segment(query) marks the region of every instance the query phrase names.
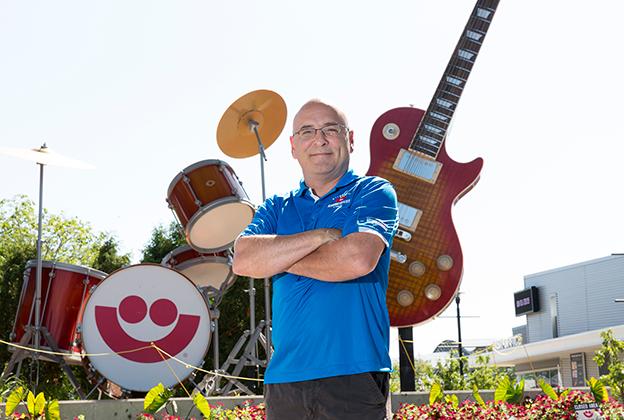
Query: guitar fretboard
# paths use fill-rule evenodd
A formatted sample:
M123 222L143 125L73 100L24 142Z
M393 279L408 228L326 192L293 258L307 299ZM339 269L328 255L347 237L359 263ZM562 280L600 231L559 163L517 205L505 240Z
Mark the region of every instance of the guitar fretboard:
M433 98L410 144L410 150L415 151L435 159L439 152L445 139L460 98L477 57L499 2L499 0L479 0L476 5L461 36L456 48L437 88Z

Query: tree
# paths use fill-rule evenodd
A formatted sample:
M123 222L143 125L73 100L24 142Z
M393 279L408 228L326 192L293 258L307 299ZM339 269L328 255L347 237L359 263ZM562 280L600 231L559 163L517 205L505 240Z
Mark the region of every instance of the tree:
M129 254L122 255L118 255L118 244L115 237L109 236L99 248L92 267L106 273L111 274L118 269L130 263L130 258Z
M0 317L0 339L9 341L22 292L22 285L24 281L24 272L27 262L37 258L38 216L35 210L34 202L22 195L0 201L0 308L11 316ZM130 261L129 255L118 255L117 239L110 233L94 234L89 224L75 218L68 218L62 213L58 215L51 215L44 209L42 215L42 259L46 260L86 266L110 273ZM70 393L73 389L57 363L39 362L39 377L42 391L49 387L45 395L52 395L59 399L71 398ZM0 348L0 366L3 370L11 355L3 344ZM72 367L76 376L86 385L86 372L79 367ZM22 379L28 375L22 370Z
M96 235L88 222L82 222L75 217L69 218L62 213L58 215L50 214L43 208L42 217L42 259L82 265L88 265L92 263L100 247L105 240L107 235L102 233ZM0 201L0 263L4 255L9 255L11 249L21 249L34 245L36 250L36 244L38 237L38 216L35 210L35 203L24 195L18 195L9 200L5 199Z
M171 222L166 228L162 224L153 229L151 238L142 251L142 256L141 263L153 263L160 264L163 258L170 252L186 243L184 235L180 230L176 222Z
M600 366L607 364L610 373L600 378L605 380L619 400L624 402L624 364L620 356L624 351L624 341L615 338L611 329L599 333L602 339L602 348L596 351L596 356L592 359Z
M417 391L429 391L435 383L440 384L442 390L472 390L474 384L479 389L495 389L501 378L506 375L513 377L514 373L514 368L497 368L489 364L489 356L477 355L474 366L468 368L462 379L459 373L459 361L456 350L450 350L451 357L447 359L438 359L434 364L429 361L416 360L414 366ZM391 389L394 393L400 389L400 382L398 370L398 364L394 364L394 371L391 375Z

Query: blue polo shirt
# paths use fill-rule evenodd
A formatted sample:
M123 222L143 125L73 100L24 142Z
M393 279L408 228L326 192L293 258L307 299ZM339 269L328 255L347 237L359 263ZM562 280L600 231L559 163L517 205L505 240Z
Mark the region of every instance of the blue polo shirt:
M398 225L396 192L389 182L381 178L356 176L350 169L340 180L335 188L322 197L315 197L302 180L299 188L287 194L274 196L266 200L256 213L254 219L241 236L261 234L289 235L320 228L341 228L343 237L355 232L365 232L379 236L387 245L375 269L364 277L342 282L326 282L282 272L273 276L273 324L272 335L274 353L265 374L265 383L285 383L374 371L391 371L389 353L389 321L386 303L391 244Z

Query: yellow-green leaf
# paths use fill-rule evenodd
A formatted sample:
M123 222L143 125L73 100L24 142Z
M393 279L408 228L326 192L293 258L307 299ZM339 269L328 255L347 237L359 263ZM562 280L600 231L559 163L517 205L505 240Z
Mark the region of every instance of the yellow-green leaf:
M597 380L592 376L588 382L586 379L586 382L589 386L592 394L596 402L600 402L600 403L604 402L608 400L608 394L606 389L602 380Z
M441 398L442 394L442 392L441 385L438 383L434 383L431 389L430 393L429 404L432 405Z
M193 403L202 414L205 418L209 419L210 417L210 406L205 397L200 393L196 393L193 397Z
M540 387L544 393L552 399L554 400L558 400L558 396L551 386L544 381L543 381L540 377L539 382Z
M31 391L28 391L27 404L29 413L34 417L43 413L45 406L45 398L42 392L35 397Z
M48 420L60 420L60 408L57 400L51 400L45 407L45 419Z
M161 382L159 384L150 390L147 394L144 401L144 412L149 409L152 404L161 393L164 392L164 387Z
M509 388L510 388L510 381L509 379L506 375L504 378L499 384L495 391L495 396L494 400L497 402L506 401Z
M478 404L483 408L486 408L486 405L484 401L480 395L478 391L478 390L477 386L473 384L473 396Z
M26 391L21 386L13 392L9 397L6 404L5 409L5 413L6 417L12 414L19 403L23 400L26 395Z

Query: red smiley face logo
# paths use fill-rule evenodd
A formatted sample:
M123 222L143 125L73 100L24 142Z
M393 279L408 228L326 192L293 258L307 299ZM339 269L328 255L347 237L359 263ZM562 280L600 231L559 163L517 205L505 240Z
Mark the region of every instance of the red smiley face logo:
M149 315L152 322L161 327L165 327L174 323L177 317L177 323L168 335L158 340L153 341L154 345L166 353L160 353L152 346L152 342L138 340L128 335L121 326L118 316L124 321L131 324L135 324L144 320L148 313L148 308L144 299L138 296L132 295L123 299L118 308L105 306L95 306L95 322L103 340L115 353L128 360L140 363L155 363L171 358L167 354L176 355L186 348L194 337L200 324L200 316L179 314L175 303L168 299L159 299L152 303L149 309Z

